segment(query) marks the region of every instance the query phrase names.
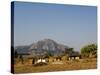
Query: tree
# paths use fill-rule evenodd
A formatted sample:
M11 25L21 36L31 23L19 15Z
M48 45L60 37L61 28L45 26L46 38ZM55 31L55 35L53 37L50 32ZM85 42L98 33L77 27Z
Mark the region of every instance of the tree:
M87 45L82 48L81 47L81 52L82 56L87 57L97 57L97 45L95 44L89 44L91 45Z
M74 48L69 48L65 49L65 54L70 54L74 52Z

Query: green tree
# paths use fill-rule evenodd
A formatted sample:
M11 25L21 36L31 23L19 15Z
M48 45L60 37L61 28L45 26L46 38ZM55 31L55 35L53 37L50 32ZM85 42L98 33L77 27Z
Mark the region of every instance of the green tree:
M74 52L74 48L66 48L65 50L65 54L70 54Z
M97 57L97 45L95 44L89 44L91 45L87 45L82 48L81 51L82 56L87 57Z

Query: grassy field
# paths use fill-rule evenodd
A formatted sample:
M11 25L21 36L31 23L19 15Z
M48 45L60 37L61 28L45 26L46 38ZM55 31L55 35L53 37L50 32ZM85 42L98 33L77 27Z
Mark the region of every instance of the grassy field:
M14 65L14 69L15 73L30 73L43 72L59 71L64 71L73 70L77 70L90 69L96 69L97 67L97 60L94 58L90 59L81 59L78 61L73 60L75 61L60 61L64 64L55 64L49 63L46 65L38 66L34 66L31 64L25 64L21 65L23 64L18 64Z

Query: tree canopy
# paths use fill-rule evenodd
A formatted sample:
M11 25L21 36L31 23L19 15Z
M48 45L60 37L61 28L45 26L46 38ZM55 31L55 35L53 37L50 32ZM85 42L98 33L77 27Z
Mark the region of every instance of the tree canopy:
M88 45L87 45L82 48L81 49L81 54L86 57L97 57L97 45L95 44L90 44Z
M69 54L73 52L74 52L74 48L66 48L65 50L65 54Z

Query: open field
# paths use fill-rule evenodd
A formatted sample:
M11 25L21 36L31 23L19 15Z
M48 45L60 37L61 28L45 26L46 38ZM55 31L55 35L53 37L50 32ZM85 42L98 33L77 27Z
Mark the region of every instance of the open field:
M53 63L49 63L46 65L38 66L34 66L31 64L18 64L14 65L14 70L15 72L13 73L30 73L43 72L59 71L75 70L91 69L96 69L97 67L97 62L96 58L91 58L93 59L81 59L77 61L76 60L72 61L59 61L63 64L54 64L54 61Z

